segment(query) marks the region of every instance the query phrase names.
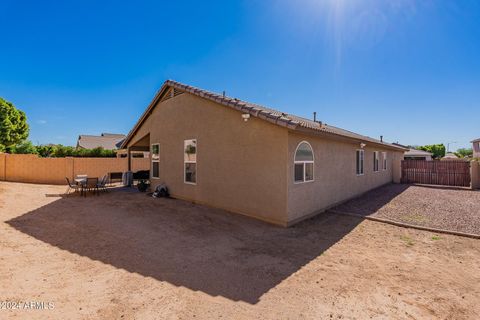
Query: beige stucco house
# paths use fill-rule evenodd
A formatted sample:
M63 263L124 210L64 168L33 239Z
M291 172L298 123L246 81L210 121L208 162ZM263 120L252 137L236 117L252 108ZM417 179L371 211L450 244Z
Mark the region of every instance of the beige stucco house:
M152 187L164 182L174 197L231 211L283 226L289 226L301 220L319 213L334 205L385 184L400 180L400 162L406 149L322 123L279 112L262 106L217 94L169 80L165 82L121 146L131 151L151 151L151 168L150 172Z
M77 142L76 149L92 149L96 148L101 147L106 150L115 150L119 147L126 136L122 134L103 133L99 136L91 135L79 135Z

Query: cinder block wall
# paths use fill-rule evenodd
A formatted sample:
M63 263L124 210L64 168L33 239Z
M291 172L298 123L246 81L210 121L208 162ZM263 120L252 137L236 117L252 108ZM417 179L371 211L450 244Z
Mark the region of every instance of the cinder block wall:
M6 154L2 153L0 153L0 180L5 180L5 168Z
M471 185L472 189L480 189L480 165L479 161L474 161L471 161Z
M128 158L74 158L70 157L62 158L41 158L35 155L2 154L0 156L0 180L8 181L53 184L66 184L65 176L72 180L77 174L87 174L88 176L100 178L110 172L125 172L128 168ZM132 158L132 171L149 170L150 166L150 159L146 158Z
M393 152L392 170L393 168L393 182L396 183L400 183L401 181L402 172L401 167L401 163L404 157L404 154L399 152L395 152L394 154Z
M67 168L66 164L67 160L66 158L40 158L35 155L14 155L6 154L5 176L5 180L9 181L26 182L55 184L62 183L69 174L66 169Z

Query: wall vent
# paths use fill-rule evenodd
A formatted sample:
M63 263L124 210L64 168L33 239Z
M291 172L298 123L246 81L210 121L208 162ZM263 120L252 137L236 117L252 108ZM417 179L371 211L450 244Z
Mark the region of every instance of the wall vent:
M184 93L184 92L179 90L175 88L169 88L163 95L160 100L160 102L166 101L167 100L173 97L175 97L179 95Z
M173 95L174 97L184 93L184 92L179 90L175 88L173 88Z
M171 98L172 96L172 90L170 87L163 95L160 100L160 102L166 101L167 100Z

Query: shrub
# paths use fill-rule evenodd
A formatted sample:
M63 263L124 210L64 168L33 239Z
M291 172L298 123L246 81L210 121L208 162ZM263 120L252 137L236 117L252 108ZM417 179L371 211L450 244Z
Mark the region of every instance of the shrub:
M96 148L92 149L77 149L71 146L57 145L42 145L34 146L30 141L26 141L14 147L10 148L10 153L23 154L37 154L41 157L116 157L116 150L106 150L101 147Z
M16 145L15 146L10 148L11 153L20 154L38 154L38 152L36 146L33 145L31 141L27 140L26 140Z

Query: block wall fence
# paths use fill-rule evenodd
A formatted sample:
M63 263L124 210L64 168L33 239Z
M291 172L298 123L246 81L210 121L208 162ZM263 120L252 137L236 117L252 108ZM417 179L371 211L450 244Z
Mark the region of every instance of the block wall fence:
M480 162L478 161L472 161L471 164L471 183L472 189L480 189Z
M56 184L66 184L65 178L73 179L77 174L86 174L91 177L102 177L110 172L125 172L128 168L128 158L75 158L71 157L59 158L42 158L35 155L30 155L10 154L0 153L0 181L26 182L31 183ZM132 158L132 171L149 170L150 166L150 158Z

